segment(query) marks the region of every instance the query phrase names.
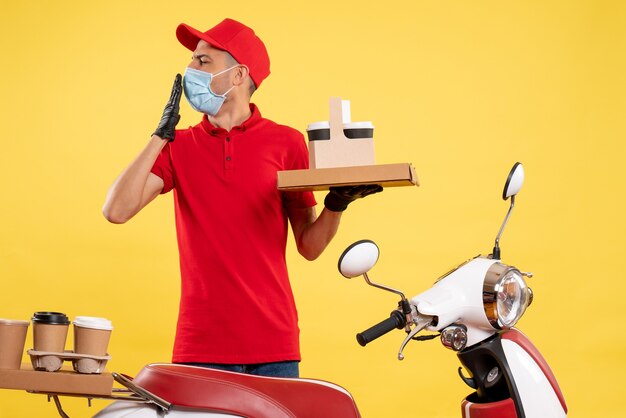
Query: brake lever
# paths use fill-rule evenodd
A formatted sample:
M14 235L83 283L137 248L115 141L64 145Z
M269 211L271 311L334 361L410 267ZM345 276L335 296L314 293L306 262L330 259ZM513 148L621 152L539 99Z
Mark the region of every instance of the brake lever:
M407 336L402 343L399 350L398 355L398 360L403 360L405 355L401 354L408 343L417 333L421 331L432 323L433 317L429 316L420 315L418 314L416 319L413 322L415 323L415 327L409 332Z

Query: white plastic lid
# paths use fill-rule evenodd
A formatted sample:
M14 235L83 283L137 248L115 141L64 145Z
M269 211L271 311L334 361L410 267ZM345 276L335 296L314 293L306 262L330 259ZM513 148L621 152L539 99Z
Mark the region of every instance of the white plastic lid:
M86 328L105 330L111 330L113 329L111 321L105 318L94 317L86 316L77 316L73 322L74 325Z
M27 326L29 326L30 322L30 321L21 320L5 319L0 319L0 324L7 325Z
M314 122L307 125L307 131L317 130L324 129L330 129L330 126L328 121L317 121L319 122Z
M374 127L371 121L363 121L359 122L353 122L343 123L343 129L373 129ZM307 125L307 131L326 129L330 129L330 125L328 121L317 121L319 122L314 122Z
M371 121L363 121L359 122L355 122L345 123L343 125L344 129L374 129L374 127Z

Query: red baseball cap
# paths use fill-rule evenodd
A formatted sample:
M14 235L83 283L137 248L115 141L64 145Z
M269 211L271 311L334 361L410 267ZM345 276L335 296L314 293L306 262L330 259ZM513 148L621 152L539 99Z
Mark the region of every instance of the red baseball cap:
M204 32L195 29L185 24L181 24L177 27L176 35L181 44L190 50L195 51L199 40L204 40L212 46L219 49L229 52L239 63L245 65L249 68L250 76L258 89L263 80L270 74L270 63L268 54L265 45L252 29L235 20L227 18L212 28Z

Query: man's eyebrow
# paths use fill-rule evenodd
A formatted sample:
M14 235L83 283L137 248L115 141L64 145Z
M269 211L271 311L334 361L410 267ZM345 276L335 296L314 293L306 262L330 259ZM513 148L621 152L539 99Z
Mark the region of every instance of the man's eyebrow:
M192 59L196 59L207 58L210 60L212 60L212 59L209 55L205 54L199 54L197 55L193 54L192 57Z

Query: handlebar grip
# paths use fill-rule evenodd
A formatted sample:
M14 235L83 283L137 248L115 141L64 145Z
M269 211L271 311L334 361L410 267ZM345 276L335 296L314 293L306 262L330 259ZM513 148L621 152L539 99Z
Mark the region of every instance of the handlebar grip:
M386 319L366 330L356 335L357 340L360 345L363 346L385 334L395 329L399 329L405 326L406 322L406 318L400 311L393 311L390 315L390 317Z

